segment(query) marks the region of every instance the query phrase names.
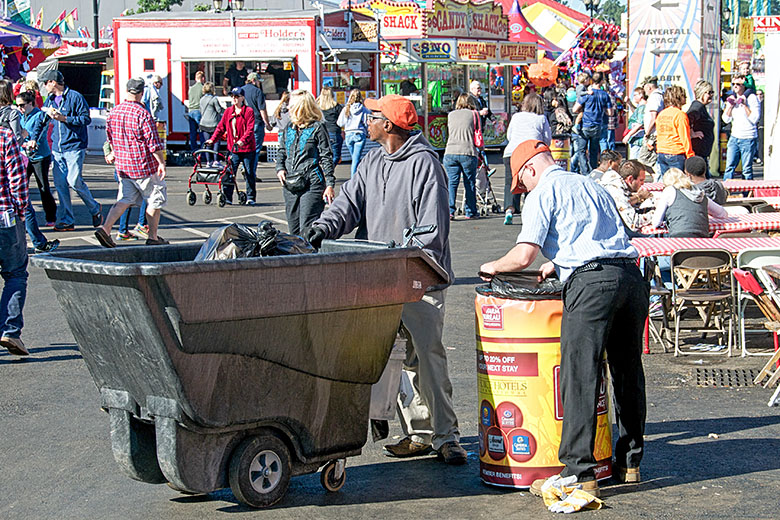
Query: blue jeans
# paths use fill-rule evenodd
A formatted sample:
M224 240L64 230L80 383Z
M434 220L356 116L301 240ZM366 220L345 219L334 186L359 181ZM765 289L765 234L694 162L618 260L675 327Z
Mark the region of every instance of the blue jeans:
M205 140L203 134L199 129L199 125L201 118L201 110L190 110L187 115L189 126L189 140L191 151L194 151L200 148Z
M233 152L230 157L231 163L233 168L233 172L237 174L240 163L243 163L246 177L246 184L247 200L256 201L256 152ZM225 194L228 200L232 202L233 189L233 185L223 185ZM236 176L236 185L239 179Z
M341 131L337 132L329 132L329 138L333 155L333 159L334 165L338 164L341 160L341 153L344 140L343 135Z
M657 153L657 160L660 176L662 178L665 172L670 168L677 168L683 171L686 157L685 154L671 154Z
M16 338L20 337L23 325L23 318L22 313L26 297L28 276L27 269L28 260L24 225L17 215L15 227L0 227L0 274L4 280L4 284L0 301L0 335Z
M606 125L602 126L602 131L599 142L601 151L608 150L614 150L615 140L615 129L608 129Z
M128 232L129 222L133 206L131 206L120 216L119 223L119 228L118 230L120 234L127 234ZM147 203L144 198L140 206L140 212L137 224L140 226L146 226L146 215ZM120 180L115 170L114 175L115 179L119 184Z
M465 201L465 215L468 217L474 217L478 216L476 204L475 186L477 165L478 163L477 157L466 155L445 154L443 160L443 165L448 177L450 215L454 215L456 210L456 200L457 192L460 181L460 174L463 173L464 179Z
M259 123L257 122L255 123L254 130L255 142L256 146L255 151L255 165L254 170L256 173L256 167L259 162L260 154L262 150L264 140L265 132L265 124L261 119ZM254 200L254 197L251 199Z
M579 157L577 158L580 169L580 174L587 175L599 164L601 126L589 126L581 128L581 136L578 145L578 151Z
M366 136L364 133L357 131L347 132L345 141L351 156L351 176L354 176L358 166L366 140Z
M52 151L53 167L53 178L59 199L59 204L57 208L57 223L63 225L74 225L74 218L70 192L70 188L76 191L86 206L91 215L97 215L100 211L100 205L96 202L82 177L82 169L86 150L81 150L61 152Z
M741 159L742 165L742 175L744 179L749 180L753 179L753 161L756 149L755 144L758 139L740 139L733 136L729 138L727 145L727 151L726 170L723 178L725 180L733 178L735 170Z
M43 247L47 243L47 239L41 232L37 223L36 214L31 200L24 211L25 223L26 232L30 237L34 247L39 248Z

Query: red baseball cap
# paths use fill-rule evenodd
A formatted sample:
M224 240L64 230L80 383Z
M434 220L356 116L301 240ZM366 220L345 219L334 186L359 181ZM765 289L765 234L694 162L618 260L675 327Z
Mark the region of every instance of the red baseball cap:
M531 159L540 153L546 152L550 152L549 147L542 141L532 139L521 142L512 153L510 162L512 175L511 191L514 195L525 192L520 185L519 174L520 169Z
M407 130L412 130L418 122L417 112L412 102L406 98L400 95L390 94L377 99L367 98L363 104L370 110L380 112L389 120L396 125Z

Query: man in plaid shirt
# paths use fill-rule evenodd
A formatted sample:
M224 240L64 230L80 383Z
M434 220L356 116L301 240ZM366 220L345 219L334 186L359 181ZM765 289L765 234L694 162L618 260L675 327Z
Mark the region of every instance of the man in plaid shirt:
M154 120L141 102L144 90L144 83L142 79L133 78L127 82L127 100L113 108L107 120L107 136L113 150L113 157L107 156L107 161L115 163L120 182L116 203L111 208L102 226L96 228L95 235L103 247L117 247L110 235L112 226L129 206L139 204L143 200L147 202L148 245L167 244L165 240L157 235L160 213L160 209L167 203L167 188L164 179L166 172L164 156L164 146L158 137Z
M0 344L13 354L22 356L29 354L20 338L23 322L22 312L27 292L27 247L24 222L24 210L28 204L28 187L26 170L22 160L20 149L11 130L0 126L0 273L5 281L0 299Z

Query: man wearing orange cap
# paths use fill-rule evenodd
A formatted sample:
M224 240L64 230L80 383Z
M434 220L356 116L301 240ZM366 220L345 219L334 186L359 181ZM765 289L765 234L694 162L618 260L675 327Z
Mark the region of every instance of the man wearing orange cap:
M643 452L643 437L646 411L644 375L641 361L642 337L649 301L649 289L636 264L638 253L631 245L613 200L606 191L589 178L565 171L556 165L547 146L541 141L529 140L520 144L511 157L513 191L528 191L522 214L522 230L517 239L517 245L502 258L480 266L486 280L496 273L521 271L532 264L540 252L551 261L542 265L540 278L546 278L555 272L563 283L563 312L561 328L561 389L564 413L559 458L565 466L560 477L575 477L585 491L598 495L593 452L596 432L596 408L599 391L600 362L606 349L614 389L615 413L619 434L615 450L615 474L622 482L640 482L639 467ZM540 495L545 479L534 481L530 492Z
M450 284L453 278L449 244L449 217L447 180L437 154L422 134L410 134L417 122L416 109L408 99L397 95L387 95L378 100L366 98L365 105L370 111L368 137L382 145L367 154L361 161L354 175L343 185L339 194L330 206L304 234L311 244L318 248L324 238L335 239L357 228L356 238L401 243L406 228L435 225L435 231L417 237L423 250L449 273ZM405 368L413 373L414 403L422 402L423 406L412 407L399 402L398 410L405 436L400 442L385 447L389 456L408 457L428 454L434 449L447 464L466 464L466 451L460 446L458 424L452 403L452 387L448 373L446 350L442 344L445 292L447 285L430 287L421 301L404 305L402 316L402 327L408 339Z

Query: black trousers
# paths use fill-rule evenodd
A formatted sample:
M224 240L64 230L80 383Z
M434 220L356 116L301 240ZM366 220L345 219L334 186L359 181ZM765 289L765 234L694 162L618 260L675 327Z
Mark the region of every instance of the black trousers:
M38 161L30 161L27 166L28 182L30 177L34 176L39 189L42 204L47 222L56 222L56 214L57 206L50 187L49 180L49 172L51 161L51 154Z
M282 190L284 195L286 215L289 228L289 233L296 235L302 235L304 230L319 218L325 207L325 203L322 198L325 190L325 185L317 183L310 186L308 190L299 194L295 194L284 188Z
M641 357L643 332L649 304L649 287L635 265L602 265L593 270L576 272L565 283L563 293L564 307L561 334L561 385L564 413L559 459L565 466L561 476L577 475L579 481L593 480L596 462L593 456L597 422L596 410L598 399L600 366L605 348L613 383L615 412L619 435L615 449L616 464L625 467L638 467L642 457L646 410L645 383Z

